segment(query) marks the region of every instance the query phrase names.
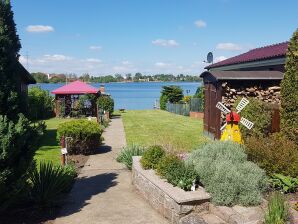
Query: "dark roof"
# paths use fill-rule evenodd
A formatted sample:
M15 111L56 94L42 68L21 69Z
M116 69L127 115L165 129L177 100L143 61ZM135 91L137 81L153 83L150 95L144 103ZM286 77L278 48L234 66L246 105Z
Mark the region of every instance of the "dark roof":
M281 57L284 57L286 54L288 46L288 42L282 42L284 43L280 43L276 44L253 49L245 53L227 59L211 65L210 65L204 68L207 69L224 66L229 65L244 63L248 62L265 60L270 59Z
M278 71L205 71L199 76L203 78L207 75L211 75L217 80L282 80L283 78L283 73Z
M18 62L18 67L20 74L25 80L27 84L35 84L36 82L36 81L30 73L24 68L22 64Z

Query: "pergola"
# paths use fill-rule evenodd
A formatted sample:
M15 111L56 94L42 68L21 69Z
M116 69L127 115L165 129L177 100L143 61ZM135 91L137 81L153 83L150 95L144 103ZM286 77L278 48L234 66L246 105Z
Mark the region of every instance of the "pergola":
M97 99L100 95L100 90L84 82L78 80L65 85L52 91L51 93L56 95L55 96L55 112L57 117L60 116L76 116L78 111L77 110L80 96L89 94L94 95ZM85 115L96 116L97 116L96 106L95 102L89 102L89 107L90 109L85 111Z

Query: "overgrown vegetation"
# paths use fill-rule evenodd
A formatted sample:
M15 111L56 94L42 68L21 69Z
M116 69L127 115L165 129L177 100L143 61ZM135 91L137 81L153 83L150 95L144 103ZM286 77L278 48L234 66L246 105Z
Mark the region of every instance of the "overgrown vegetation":
M199 148L191 153L187 161L190 164L192 164L199 177L200 181L204 186L207 191L211 193L213 202L219 205L228 205L241 204L246 206L251 205L256 205L260 203L262 198L262 193L265 189L267 184L267 180L265 172L252 162L247 161L247 157L241 145L228 141L225 142L221 141L217 141L204 145L203 147Z
M97 124L96 122L83 119L77 119L79 120L74 120L63 123L58 126L57 135L57 139L60 143L61 137L69 137L73 138L68 142L68 154L82 154L86 155L95 153L97 148L100 146L102 140L101 137L103 131L102 127Z
M198 87L194 96L192 97L197 98L199 98L201 103L201 109L204 110L204 86L202 82L202 86Z
M51 163L45 163L41 162L38 168L33 169L29 179L31 184L31 189L30 194L33 201L36 204L40 207L43 208L54 205L60 197L62 193L66 193L70 190L76 176L76 172L74 167L72 165L68 165L64 167L60 166L55 166Z
M281 83L281 123L282 131L293 141L298 145L298 87L297 89L298 83L298 62L297 64L298 58L298 29L297 29L290 40L286 57L285 71L284 77Z
M265 216L265 224L283 224L287 223L288 217L288 207L285 200L284 196L280 193L279 192L275 192L270 196L268 206L268 210Z
M108 111L111 116L114 111L114 100L109 96L100 96L97 101L98 108L103 109L101 110Z
M150 146L145 152L142 157L140 161L144 169L156 169L159 162L165 154L165 150L160 146Z
M29 117L34 120L39 120L48 118L52 116L53 116L53 98L49 93L47 90L43 90L39 87L33 87L29 89L28 94L28 117Z
M298 176L297 178L289 177L291 176L286 176L279 174L273 174L271 177L270 181L272 188L274 188L276 190L281 191L285 193L296 192L298 189Z
M261 168L265 169L268 174L280 173L287 176L288 175L294 177L298 176L298 146L294 142L290 140L286 137L278 133L276 133L264 138L260 137L251 137L246 140L245 145L246 152L248 156L248 159L258 164Z
M128 169L131 170L132 168L132 157L135 156L142 156L144 153L146 149L144 146L137 145L135 144L131 144L133 145L129 145L123 148L117 156L116 161L125 164Z
M165 110L166 108L166 103L168 102L172 103L176 103L182 100L183 98L183 90L180 88L182 87L171 85L173 86L163 86L162 89L160 99L160 109Z
M241 111L241 117L244 117L249 120L255 123L252 129L248 129L242 125L239 125L242 136L245 140L249 137L252 136L260 136L258 137L268 136L269 132L270 132L271 122L271 110L269 106L263 102L255 98L249 97L248 100L250 101L248 105ZM234 105L238 105L239 101L240 102L241 98L238 98L235 103Z

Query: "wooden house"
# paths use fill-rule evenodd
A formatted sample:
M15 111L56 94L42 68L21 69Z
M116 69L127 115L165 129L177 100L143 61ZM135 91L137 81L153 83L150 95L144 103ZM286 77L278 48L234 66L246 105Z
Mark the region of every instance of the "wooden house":
M216 107L217 102L221 101L230 108L238 97L255 97L265 102L280 105L280 83L283 78L285 59L288 43L288 42L278 44L272 45L254 49L234 57L210 65L206 67L207 71L205 71L199 76L203 78L205 98L204 118L204 132L212 138L219 139L221 135L220 129L222 122L222 117L221 113Z

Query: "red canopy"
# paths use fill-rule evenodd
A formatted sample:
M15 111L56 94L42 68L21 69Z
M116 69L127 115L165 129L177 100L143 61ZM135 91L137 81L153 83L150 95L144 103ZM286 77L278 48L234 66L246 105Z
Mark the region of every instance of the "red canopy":
M97 94L99 91L100 90L96 88L87 84L84 82L77 80L54 90L50 93L57 94L93 94Z

